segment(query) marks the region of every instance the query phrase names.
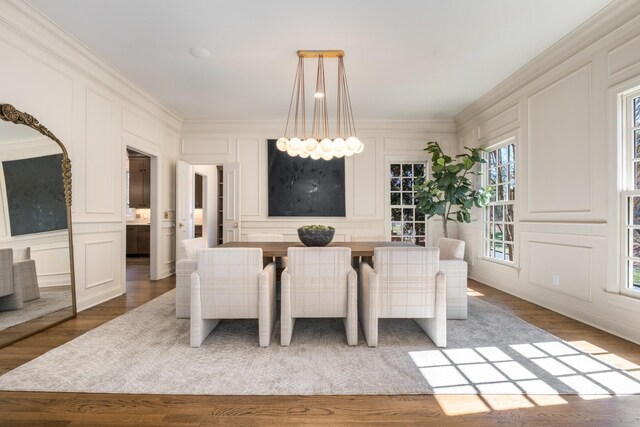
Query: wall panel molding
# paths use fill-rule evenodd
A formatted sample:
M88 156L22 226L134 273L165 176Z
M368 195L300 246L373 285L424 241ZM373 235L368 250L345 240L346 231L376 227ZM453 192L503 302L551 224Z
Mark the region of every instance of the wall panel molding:
M527 197L526 214L589 214L593 211L591 188L592 165L591 148L591 113L592 109L591 76L591 63L587 64L532 94L527 99L528 123L528 132L526 158L527 167L526 184ZM574 167L568 174L567 159L581 167Z

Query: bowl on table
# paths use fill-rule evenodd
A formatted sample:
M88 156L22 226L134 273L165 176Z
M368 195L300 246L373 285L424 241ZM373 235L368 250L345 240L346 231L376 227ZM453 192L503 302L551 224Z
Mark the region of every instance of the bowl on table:
M335 232L335 228L329 226L317 225L309 225L298 228L298 235L300 240L305 246L316 247L320 247L328 245L332 241Z

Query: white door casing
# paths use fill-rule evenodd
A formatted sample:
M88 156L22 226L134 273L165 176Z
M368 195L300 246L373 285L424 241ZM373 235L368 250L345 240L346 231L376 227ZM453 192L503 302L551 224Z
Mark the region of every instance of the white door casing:
M176 166L176 254L179 254L180 242L185 239L193 238L193 203L194 187L192 166L184 161L177 161Z
M239 163L225 163L223 166L223 243L231 242L240 240L240 197L239 193L240 189L240 167Z

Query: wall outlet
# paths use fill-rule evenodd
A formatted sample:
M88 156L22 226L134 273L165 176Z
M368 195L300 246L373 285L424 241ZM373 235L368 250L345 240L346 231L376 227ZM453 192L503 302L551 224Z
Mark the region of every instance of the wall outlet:
M169 212L167 211L166 210L163 214L163 219L169 219Z
M136 216L135 214L136 219L140 219L141 215L137 213Z
M555 286L559 286L560 284L560 276L558 275L553 275L552 278L552 284Z

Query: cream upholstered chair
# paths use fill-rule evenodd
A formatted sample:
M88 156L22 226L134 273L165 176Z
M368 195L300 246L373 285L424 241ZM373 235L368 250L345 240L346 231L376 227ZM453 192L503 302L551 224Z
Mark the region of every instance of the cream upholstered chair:
M191 302L190 341L191 347L199 347L205 339L217 325L220 319L258 319L259 327L259 346L265 347L269 345L276 317L275 278L275 266L273 262L263 269L262 264L262 250L258 248L212 248L198 250L198 267L191 277Z
M281 346L288 346L291 340L296 318L343 318L345 326L348 345L357 345L358 337L357 308L357 276L351 265L351 248L331 247L289 247L288 252L289 265L281 274Z
M438 248L412 247L387 247L374 249L374 255L376 262L375 271L366 263L361 263L360 274L360 291L359 316L368 346L378 346L378 318L413 318L438 347L446 347L446 278L439 270L439 252Z
M468 267L464 258L465 242L461 240L446 238L440 238L437 243L440 253L440 270L445 274L447 283L447 319L467 319L468 315L467 290L467 273Z
M30 248L13 248L0 249L0 311L14 310L23 308L25 302L40 298L39 288L36 271L35 261L30 259Z
M197 269L197 251L207 247L207 241L202 237L182 240L180 244L178 261L176 263L176 318L190 318L190 304L191 292L190 288L191 278L191 274Z

